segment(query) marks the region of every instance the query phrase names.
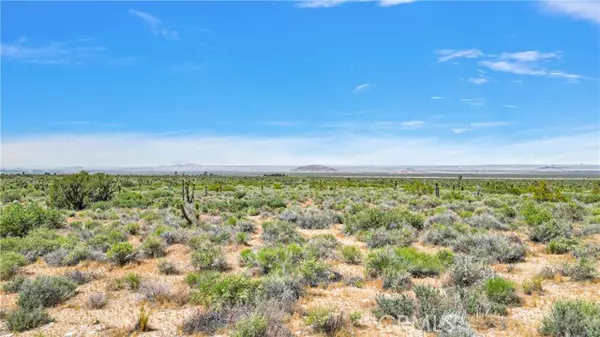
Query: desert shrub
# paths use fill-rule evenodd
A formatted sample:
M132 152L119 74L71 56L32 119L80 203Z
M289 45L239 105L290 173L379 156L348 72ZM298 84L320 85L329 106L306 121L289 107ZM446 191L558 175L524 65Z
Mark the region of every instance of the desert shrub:
M592 224L587 224L582 227L580 234L583 236L588 236L600 233L600 223L590 223Z
M368 253L365 262L365 274L369 277L374 278L381 275L383 271L392 266L394 267L398 265L397 257L391 249L376 249Z
M134 260L136 256L136 252L131 244L127 242L121 242L113 244L108 250L107 253L107 257L114 263L120 266L122 266Z
M507 225L502 223L492 215L488 214L477 215L470 218L468 222L471 226L479 228L488 229L504 230L508 230L511 228Z
M444 270L444 265L438 257L424 253L418 252L414 247L404 247L393 249L380 249L374 250L368 254L365 265L365 271L368 277L375 277L382 274L388 268L399 270L407 270L412 276L419 277L423 277L437 275Z
M304 241L293 224L286 222L281 221L279 222L266 222L262 224L263 230L262 237L265 242L272 244L280 244L301 243Z
M281 309L288 313L292 313L295 303L304 293L304 282L299 278L292 276L269 276L262 279L262 288L259 296L264 301L275 301L281 308Z
M417 300L416 311L415 311L417 320L416 324L423 330L428 331L432 331L437 325L445 314L451 313L455 313L457 310L440 289L427 285L414 285L413 291Z
M576 202L571 201L567 203L557 203L553 205L553 215L557 218L567 222L580 221L584 219L586 214L586 210L584 206L581 205Z
M401 246L407 246L415 241L414 231L407 227L397 228L389 230L383 227L370 231L367 235L367 246L370 248L379 248L390 245Z
M95 292L88 295L86 304L89 309L102 309L105 305L107 301L107 297L105 293L99 292Z
M8 313L5 319L7 327L10 331L19 332L30 330L49 323L53 321L49 315L41 308L34 308L28 309L20 308Z
M127 273L122 279L128 289L135 291L139 289L141 282L141 277L139 274L133 273Z
M67 256L70 252L66 249L62 248L57 250L56 250L49 253L43 256L43 258L42 258L47 265L55 267L62 265L63 261Z
M253 314L248 317L238 321L232 334L231 333L231 337L262 337L266 335L268 322L266 317L262 315L257 314Z
M249 236L247 232L237 232L235 235L235 241L238 245L239 244L247 245L249 240Z
M437 259L441 261L443 265L447 267L453 265L455 260L455 256L453 252L447 249L440 249L435 255Z
M339 246L339 242L337 240L334 235L328 234L318 235L311 238L306 242L305 247L306 255L310 257L325 259L335 257L337 247Z
M140 309L136 323L133 329L136 332L145 332L150 330L149 321L151 314L151 312L146 310L144 306L141 306Z
M526 245L512 238L500 235L490 234L475 234L473 235L465 235L454 241L453 246L455 251L464 253L484 259L492 262L511 263L523 261L527 250Z
M496 211L494 211L495 216L499 218L499 220L504 222L508 222L514 219L517 215L517 214L516 210L512 207L507 205L504 205L494 210Z
M357 246L345 245L340 248L340 250L341 256L343 261L350 264L359 264L362 260L362 254L360 250Z
M560 237L551 240L548 244L547 249L548 252L554 254L564 254L570 251L580 243L577 239Z
M20 290L22 286L27 280L27 278L19 275L17 275L9 280L9 281L2 286L2 290L7 293L18 293Z
M158 263L157 267L160 273L167 275L175 275L179 273L178 269L174 263L165 259L162 259L158 261Z
M537 225L536 225L531 229L530 238L532 241L545 243L557 238L562 237L570 237L572 233L572 229L570 223L561 223L554 219Z
M85 208L93 202L110 200L116 190L116 183L114 178L104 173L98 173L91 175L84 171L77 174L66 175L53 180L49 190L49 202L56 207L61 208L80 210Z
M241 232L250 233L254 233L256 230L256 226L253 222L245 220L241 220L243 221L238 221L236 224L236 229Z
M445 313L440 319L440 320L436 328L440 331L438 335L440 337L474 337L478 335L471 328L468 321L467 317L462 313Z
M87 283L91 281L93 277L88 273L78 270L71 270L73 271L69 271L65 272L64 277L65 277L70 280L79 285L81 285Z
M397 248L393 251L398 258L400 268L405 269L412 275L416 277L424 277L438 275L444 270L444 265L437 256L419 252L414 247L404 247L402 248Z
M227 317L221 312L215 311L205 311L197 310L195 313L185 319L183 323L182 328L183 332L187 334L195 334L202 333L208 335L212 335L219 329L227 325L228 321Z
M27 264L27 261L23 255L13 252L4 252L0 254L0 280L8 280L17 272L18 268Z
M461 287L459 288L449 288L448 291L460 305L466 313L476 315L488 315L492 314L499 315L507 315L507 307L506 305L491 301L485 294L481 287Z
M228 265L224 254L220 247L213 245L207 245L203 247L199 247L192 252L191 258L191 262L194 267L199 270L226 270L228 267Z
M547 208L530 201L524 204L520 209L520 213L524 220L530 225L539 225L545 222L552 220L552 212Z
M538 275L527 279L522 283L523 290L525 294L530 295L535 292L540 293L542 292L542 285L543 277Z
M410 289L412 282L410 273L403 270L398 270L393 268L389 268L384 270L382 280L383 278L383 288L388 289L399 292L404 291Z
M564 275L570 277L574 281L579 281L592 280L596 278L596 270L592 262L584 258L579 260L575 263L568 263L563 266L561 272Z
M553 304L550 314L544 317L539 328L539 332L543 335L547 336L564 337L574 336L589 337L597 337L600 330L600 305L595 303L578 300L579 301L558 301Z
M135 222L131 223L130 223L125 226L125 230L126 230L128 234L132 235L136 235L139 234L140 228L140 227L139 223Z
M352 325L357 326L361 325L360 324L360 320L362 317L362 313L359 311L354 311L356 312L352 312L349 316L349 319Z
M345 227L344 231L347 233L352 234L359 230L365 230L381 228L392 229L405 225L411 226L417 229L423 229L424 220L421 215L400 208L397 208L387 211L376 209L366 209L350 217L345 222Z
M520 305L521 301L520 297L516 294L516 288L513 281L508 280L501 277L494 277L486 280L484 284L484 287L487 297L491 300L498 303L508 305Z
M404 294L399 295L393 295L389 296L385 295L377 295L376 302L378 307L372 311L378 320L385 316L390 316L397 319L401 317L412 317L413 313L415 312L416 304L415 300L411 297Z
M52 307L75 295L75 289L77 288L77 284L68 278L57 276L39 276L32 281L24 282L19 293L18 303L21 308L30 310L42 307Z
M432 224L425 234L422 239L424 243L436 245L447 246L451 245L452 242L462 236L464 232L460 227L456 226L450 226L442 224Z
M339 281L341 279L341 275L338 273L333 271L330 266L326 263L322 261L311 259L302 261L298 267L298 271L303 280L310 286L313 287Z
M440 214L436 214L432 216L427 219L424 225L427 228L435 224L437 224L447 226L452 226L460 222L460 217L458 217L455 213L451 212L445 212Z
M550 266L545 266L535 275L538 276L545 280L548 280L553 279L558 272L558 270L557 269Z
M25 206L19 203L14 203L0 208L0 238L12 236L21 237L25 236L32 230L38 228L56 229L62 227L65 223L62 213L57 210L44 208L34 203L31 203Z
M451 284L461 287L468 287L493 276L493 272L486 264L481 262L470 256L458 256L454 264L450 268L448 274Z
M221 308L225 306L240 305L252 303L260 290L261 284L260 280L256 280L242 275L220 275L216 273L204 273L199 275L194 282L195 288L192 292L191 297L192 302L206 305L212 308Z
M157 301L159 302L169 300L171 293L171 288L170 284L160 281L145 280L140 283L138 291L145 296L148 301L156 302Z
M173 230L168 230L160 234L159 237L164 241L166 245L180 244L184 244L188 242L190 234L189 232L184 229L177 229Z
M143 253L146 257L153 258L157 258L166 255L165 249L165 245L164 241L160 238L155 236L150 236L144 241L141 248Z
M323 333L328 336L334 336L346 323L342 313L336 313L328 309L324 308L312 308L307 314L305 320L306 324L311 326L316 332Z
M334 221L333 216L329 213L323 212L313 209L306 209L297 216L296 222L299 227L305 229L324 229L329 228Z
M556 188L549 187L545 181L538 181L537 184L533 185L529 187L529 192L533 193L533 198L538 201L546 202L549 201L551 202L566 201L565 195L562 195L561 191Z

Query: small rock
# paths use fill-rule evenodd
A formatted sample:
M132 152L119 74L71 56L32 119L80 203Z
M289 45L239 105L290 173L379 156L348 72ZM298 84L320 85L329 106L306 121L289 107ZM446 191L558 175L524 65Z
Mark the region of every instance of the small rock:
M64 336L65 337L71 337L75 336L76 332L74 331L69 331L71 332L67 332Z

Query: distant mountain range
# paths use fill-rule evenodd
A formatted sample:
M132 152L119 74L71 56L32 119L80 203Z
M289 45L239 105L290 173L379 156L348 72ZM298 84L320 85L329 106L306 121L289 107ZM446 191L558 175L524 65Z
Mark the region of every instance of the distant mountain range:
M78 172L84 170L91 172L105 172L113 174L176 174L202 174L207 173L231 175L258 175L272 173L299 174L338 175L366 175L389 176L425 176L469 175L480 176L484 175L517 176L567 176L600 177L600 165L488 165L466 166L336 166L313 165L303 166L244 166L202 165L190 163L192 164L181 164L146 167L104 168L81 167L81 166L58 168L0 168L0 173L19 173L24 172L30 174L65 174Z

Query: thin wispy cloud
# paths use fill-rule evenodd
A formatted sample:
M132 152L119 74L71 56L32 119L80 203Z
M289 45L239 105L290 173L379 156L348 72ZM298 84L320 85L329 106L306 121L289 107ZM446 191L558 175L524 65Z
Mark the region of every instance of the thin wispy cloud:
M162 37L166 39L175 40L180 40L179 33L178 31L167 28L159 18L149 13L130 9L129 12L132 15L145 22L149 27L154 35Z
M480 50L476 49L460 50L445 49L441 50L436 50L435 52L438 56L438 63L446 62L454 59L461 58L476 58L480 57L484 55Z
M54 42L38 45L28 44L27 38L21 38L12 43L2 43L0 46L0 53L5 60L24 63L54 65L82 65L99 58L106 49L105 47L97 44L95 39L83 39L61 42Z
M452 130L450 131L456 134L461 134L470 131L478 129L487 128L491 128L507 126L511 124L511 123L503 121L494 121L490 122L472 122L465 126L450 129Z
M410 3L415 1L417 0L380 0L378 3L379 6L384 7L388 7L393 6Z
M352 131L384 131L403 130L416 129L424 127L427 123L426 121L416 120L411 120L402 122L394 121L383 121L365 122L353 121L330 123L321 125L321 127L326 128L338 129Z
M505 104L504 106L503 104L503 107L508 108L514 109L518 107L514 105L509 105Z
M366 84L361 84L355 87L352 92L355 94L359 94L365 91L374 86L373 84L365 83Z
M473 78L471 78L467 79L467 81L472 83L476 85L482 85L488 83L489 83L489 79L485 77L481 76Z
M559 0L552 0L550 1L541 1L539 5L542 10L547 13L567 16L582 20L585 20L600 25L600 4L597 0L585 1Z
M171 66L168 69L172 71L179 72L195 72L200 71L204 69L204 65L194 62L186 62L184 63L183 63Z
M549 69L546 64L563 57L562 52L543 52L532 50L517 52L505 52L498 54L487 54L477 49L461 50L436 50L435 53L437 55L438 63L443 63L453 59L462 58L474 59L476 58L483 59L478 62L478 65L493 71L511 73L521 75L540 76L550 78L562 79L568 82L574 83L584 79L589 79L588 77L559 70ZM471 78L467 80L470 82L479 85L484 84L489 82L489 78L482 76ZM480 68L478 71L483 72Z
M459 100L461 102L468 105L475 106L483 106L486 104L486 100L483 98L464 98Z
M419 120L411 120L413 121L409 121L401 122L400 125L401 127L408 128L416 128L424 126L426 123L425 121Z
M373 2L382 7L389 7L404 4L408 4L417 0L298 0L295 5L296 7L305 8L328 8L338 6L346 3L357 2Z
M440 96L431 96L430 99L435 100L440 100L445 98L441 96Z
M306 123L299 121L295 121L277 120L274 120L270 121L261 121L256 124L269 126L286 127L296 127L304 125Z

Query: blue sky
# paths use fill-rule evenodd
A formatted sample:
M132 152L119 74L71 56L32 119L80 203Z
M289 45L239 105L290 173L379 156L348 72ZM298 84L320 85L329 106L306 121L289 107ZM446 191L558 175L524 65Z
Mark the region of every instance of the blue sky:
M600 162L600 1L521 2L347 1L265 2L3 2L1 47L2 67L2 166L68 166L111 167L186 163L209 164L273 165L329 164L333 165L502 164L596 164Z

